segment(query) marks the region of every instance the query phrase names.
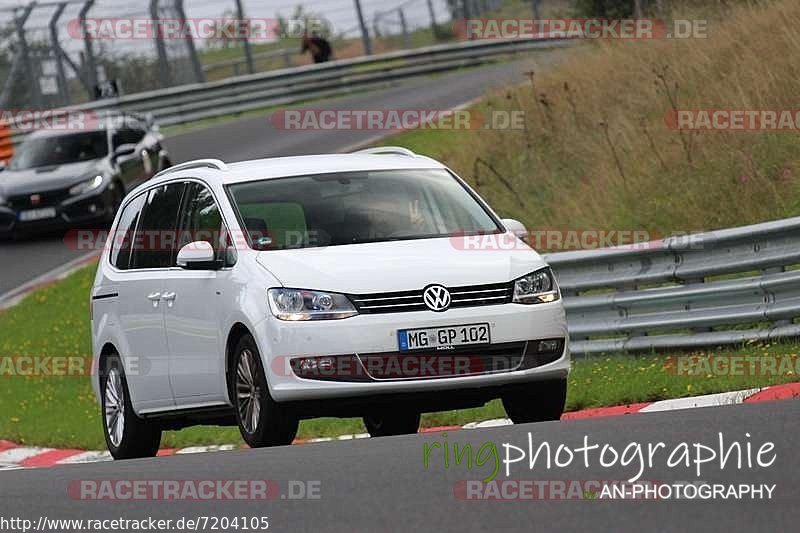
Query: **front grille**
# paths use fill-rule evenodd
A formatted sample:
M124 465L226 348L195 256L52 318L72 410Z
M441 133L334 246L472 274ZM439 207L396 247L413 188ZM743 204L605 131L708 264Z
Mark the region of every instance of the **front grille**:
M433 350L429 352L396 352L369 354L359 354L359 358L367 374L375 380L391 380L430 379L488 374L513 371L520 367L526 351L527 342L521 341L474 347L459 347L449 350Z
M369 314L418 311L429 310L423 300L423 289L420 290L356 295L348 295L360 314ZM451 303L450 308L483 306L511 303L513 295L513 282L495 284L455 287L448 287L451 297Z
M15 209L33 209L43 207L55 207L60 205L60 203L70 197L69 188L59 190L55 190L39 193L34 193L22 195L10 196L8 199L10 206ZM31 196L38 195L40 198L39 202L35 204L32 203Z

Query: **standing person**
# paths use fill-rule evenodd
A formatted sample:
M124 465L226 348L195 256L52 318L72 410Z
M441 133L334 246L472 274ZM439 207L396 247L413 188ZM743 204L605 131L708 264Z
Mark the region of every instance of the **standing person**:
M302 38L302 44L301 53L304 53L310 50L315 63L322 63L330 60L332 53L332 48L329 42L324 38L313 32L310 38L306 32Z

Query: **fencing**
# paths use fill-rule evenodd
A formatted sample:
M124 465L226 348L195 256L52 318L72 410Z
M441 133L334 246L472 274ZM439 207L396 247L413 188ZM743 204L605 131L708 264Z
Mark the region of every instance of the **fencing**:
M402 51L279 70L213 82L194 84L102 100L70 107L74 110L95 112L111 110L151 114L160 125L168 126L309 100L339 95L387 86L395 82L417 76L428 75L481 64L495 59L499 56L569 44L568 40L560 38L543 38L534 40L500 41L490 40L431 46L408 51ZM19 142L25 135L19 131L15 136L15 142Z
M800 325L793 320L800 316L800 270L793 269L800 264L800 217L652 242L646 246L588 251L572 251L545 255L560 282L566 307L573 352L585 354L607 352L681 348L736 344L749 340L769 340L800 335Z

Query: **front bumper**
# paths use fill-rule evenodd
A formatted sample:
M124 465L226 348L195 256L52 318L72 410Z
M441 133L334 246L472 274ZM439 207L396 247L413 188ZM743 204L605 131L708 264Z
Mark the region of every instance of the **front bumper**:
M341 320L298 322L286 322L270 317L257 325L255 334L262 356L273 398L279 402L294 402L308 400L369 398L375 396L419 392L452 391L523 384L528 382L566 377L570 368L568 341L564 343L563 352L554 361L536 367L502 372L427 379L407 379L360 382L346 381L329 381L299 378L287 362L296 357L372 354L398 351L397 331L403 329L451 326L481 322L489 322L492 344L522 342L537 339L568 338L565 315L561 301L551 303L531 305L509 304L453 309L440 313L425 311L402 313L361 315Z
M25 209L20 209L6 205L0 207L0 234L9 234L28 232L36 232L63 229L94 223L107 222L113 217L115 197L111 189L107 188L94 194L90 195L71 198L57 204L31 206ZM24 222L19 220L19 215L21 211L29 209L48 208L53 207L56 212L54 217L38 220Z

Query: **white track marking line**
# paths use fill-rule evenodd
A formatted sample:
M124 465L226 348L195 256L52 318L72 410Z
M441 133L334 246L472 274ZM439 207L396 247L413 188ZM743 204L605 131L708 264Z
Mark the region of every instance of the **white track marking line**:
M506 426L514 424L510 419L491 419L485 421L477 422L473 422L466 424L461 428L465 429L487 428L496 427Z
M175 453L176 455L183 454L191 454L212 452L219 451L230 451L234 450L238 448L238 446L231 444L224 445L217 445L197 446L184 448L176 451Z

